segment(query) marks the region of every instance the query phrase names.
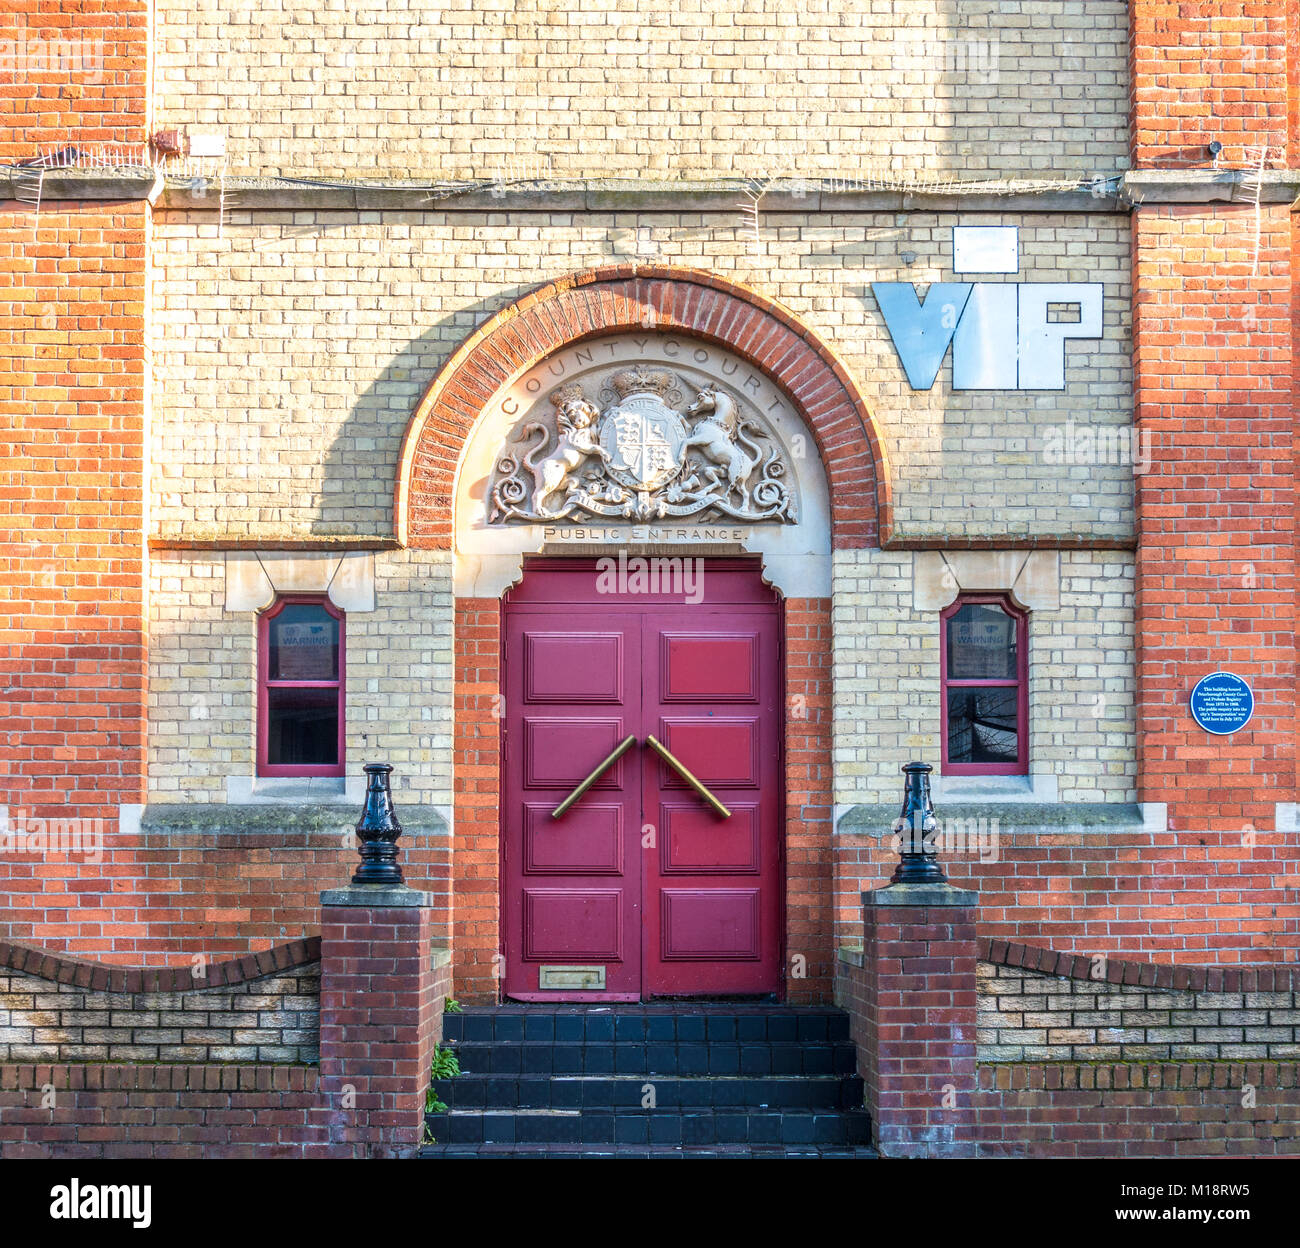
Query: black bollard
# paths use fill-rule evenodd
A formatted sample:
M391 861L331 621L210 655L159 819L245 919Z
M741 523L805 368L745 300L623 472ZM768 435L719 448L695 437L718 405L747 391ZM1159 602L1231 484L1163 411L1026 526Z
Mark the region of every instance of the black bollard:
M397 860L398 852L396 842L402 831L394 811L389 778L393 768L388 764L374 763L363 766L368 778L363 811L355 829L361 842L359 850L362 861L351 881L355 885L373 885L396 886L403 884L403 875Z
M891 878L894 884L947 883L946 876L938 861L935 841L939 827L932 804L929 778L933 768L928 764L913 761L901 768L906 778L902 811L893 829L901 836L900 861Z

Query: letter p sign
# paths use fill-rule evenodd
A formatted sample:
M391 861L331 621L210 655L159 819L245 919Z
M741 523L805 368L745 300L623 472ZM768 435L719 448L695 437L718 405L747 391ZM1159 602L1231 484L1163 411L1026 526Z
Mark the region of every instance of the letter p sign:
M1064 390L1066 340L1102 337L1102 283L932 283L922 303L911 283L873 283L872 288L912 389L930 390L951 343L953 359L953 390Z
M1102 287L1101 283L1079 284L1036 283L1018 285L1018 388L1024 390L1059 390L1065 387L1065 340L1072 338L1098 338L1102 336ZM1049 320L1049 307L1054 304L1078 306L1078 316L1073 319Z

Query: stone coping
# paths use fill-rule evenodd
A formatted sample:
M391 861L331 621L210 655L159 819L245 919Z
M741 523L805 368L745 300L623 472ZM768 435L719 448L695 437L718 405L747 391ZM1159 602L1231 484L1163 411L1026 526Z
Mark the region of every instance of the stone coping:
M434 898L430 893L401 885L393 886L366 884L361 885L349 884L321 892L320 900L323 907L343 907L385 909L426 909L434 907Z
M978 901L978 891L959 888L947 883L891 883L881 887L863 891L861 895L863 906L868 907L891 908L898 907L975 907Z
M699 211L734 214L749 183L742 179L687 179L665 182L637 179L597 179L499 183L434 180L265 177L238 174L224 180L224 210L580 212ZM997 192L977 179L968 179L971 190L870 189L849 178L819 178L775 183L763 198L763 212L787 213L934 211L968 212L1127 213L1136 205L1155 203L1254 202L1250 171L1219 169L1123 170L1071 188L1072 179L1027 175L1022 181L1063 185L1040 191ZM142 166L117 169L54 168L45 171L42 188L43 203L73 200L126 201L148 199L161 189L160 207L176 210L217 211L223 200L217 178L210 178L200 190L193 179L172 178L160 189L154 170ZM1265 170L1259 196L1264 203L1292 203L1300 193L1300 170ZM18 199L17 170L0 170L0 199Z
M1300 991L1300 967L1282 964L1219 966L1152 963L1122 958L1107 958L1105 975L1098 980L1092 973L1093 961L1081 955L1053 951L1043 946L1029 945L986 937L978 940L976 957L980 962L1019 968L1042 974L1101 983L1119 984L1175 991L1244 993ZM860 944L848 944L837 947L837 961L860 968L864 963L864 947Z
M302 1064L236 1063L41 1063L22 1062L0 1065L0 1089L27 1089L51 1082L57 1090L81 1091L117 1090L176 1091L203 1093L228 1092L316 1092L320 1075L318 1066Z
M208 965L204 977L197 976L191 966L144 968L125 967L0 940L0 966L48 981L71 985L89 990L117 993L173 993L217 988L247 982L320 962L320 937L307 938Z
M1210 966L1142 962L1130 959L1107 957L1104 975L1099 978L1093 974L1093 960L1080 954L1055 952L1047 948L992 938L980 939L977 955L982 962L1019 968L1043 974L1067 978L1178 991L1209 992L1250 992L1295 991L1300 989L1300 967L1282 964Z
M144 808L140 823L141 834L151 838L196 834L249 835L323 834L339 842L344 833L353 829L360 815L360 805L331 804L307 805L268 802L248 805L214 802L210 803L150 803ZM399 796L394 803L404 839L409 836L450 836L450 826L434 808L413 802L403 806Z
M943 802L935 808L940 825L949 820L997 822L999 832L1045 835L1069 834L1141 833L1144 829L1143 813L1137 804L998 802ZM850 806L839 818L834 829L836 834L852 834L885 837L894 835L893 825L899 817L900 803Z
M979 1085L982 1090L1026 1091L1165 1090L1219 1089L1239 1091L1247 1082L1255 1087L1300 1088L1300 1063L1269 1061L1201 1061L1173 1060L1167 1062L1129 1061L1094 1063L1072 1062L1041 1062L977 1063Z

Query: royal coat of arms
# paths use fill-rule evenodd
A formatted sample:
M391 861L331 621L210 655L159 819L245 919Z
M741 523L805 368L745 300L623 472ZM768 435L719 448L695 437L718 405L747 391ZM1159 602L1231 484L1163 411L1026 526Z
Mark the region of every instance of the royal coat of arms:
M640 521L690 517L793 523L796 519L794 501L785 480L787 467L773 438L757 422L743 415L740 399L713 383L697 391L695 400L679 412L667 400L678 393L679 380L666 370L637 366L616 372L609 381L615 400L601 411L575 382L560 387L548 397L556 415L554 431L538 421L525 425L520 438L533 444L521 453L509 448L498 462L491 492L490 522L544 522L594 516Z

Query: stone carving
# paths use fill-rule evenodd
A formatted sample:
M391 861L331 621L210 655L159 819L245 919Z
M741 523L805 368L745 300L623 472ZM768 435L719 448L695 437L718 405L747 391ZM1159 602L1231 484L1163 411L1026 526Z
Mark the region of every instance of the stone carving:
M490 523L543 522L594 516L640 521L683 517L795 523L798 515L786 479L788 467L774 438L754 419L745 415L741 399L714 382L696 391L694 400L684 408L680 379L665 369L637 365L615 372L597 398L612 400L601 410L576 382L561 386L548 397L555 414L553 430L537 420L524 426L519 439L499 459L491 488Z

